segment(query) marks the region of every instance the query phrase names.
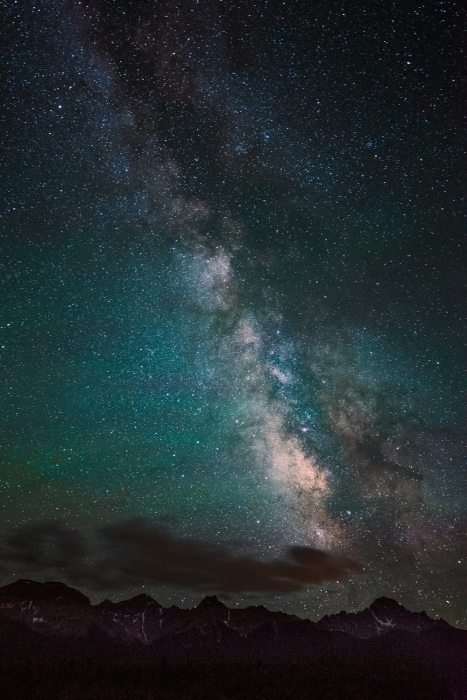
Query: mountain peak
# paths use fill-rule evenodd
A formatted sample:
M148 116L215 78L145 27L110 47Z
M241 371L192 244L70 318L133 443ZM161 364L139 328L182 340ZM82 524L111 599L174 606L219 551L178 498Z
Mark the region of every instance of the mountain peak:
M396 609L401 609L404 607L393 599L382 596L374 600L372 604L370 605L370 609L374 607L386 607Z
M393 599L385 597L379 597L368 607L369 611L373 613L380 612L388 614L410 614L410 612L396 601Z
M0 588L0 598L32 599L43 602L55 602L61 604L71 604L83 606L90 606L90 602L88 598L78 590L74 589L59 581L53 581L41 582L25 579L19 579Z
M149 604L154 603L159 607L161 607L159 603L153 598L147 594L143 593L142 593L133 597L126 602L131 603L142 605L147 605Z
M95 606L97 610L110 610L116 612L144 611L150 604L158 610L162 610L162 606L154 599L150 596L144 593L141 593L129 599L116 602L105 599Z
M195 607L198 609L210 609L212 610L217 609L221 609L223 610L227 608L222 602L218 600L217 596L213 595L214 596L207 596Z

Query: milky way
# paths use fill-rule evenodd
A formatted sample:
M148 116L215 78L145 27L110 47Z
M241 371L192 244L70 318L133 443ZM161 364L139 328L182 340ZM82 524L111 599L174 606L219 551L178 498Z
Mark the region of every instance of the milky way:
M382 594L460 625L467 626L467 497L465 459L465 178L461 8L450 2L402 8L390 3L319 5L266 2L50 2L3 8L4 126L2 130L1 429L2 582L23 577L67 580L94 598L127 596L144 589L165 604L194 605L204 593L218 592L317 619L325 613L361 608ZM178 563L166 576L164 555ZM185 555L197 576L184 571Z

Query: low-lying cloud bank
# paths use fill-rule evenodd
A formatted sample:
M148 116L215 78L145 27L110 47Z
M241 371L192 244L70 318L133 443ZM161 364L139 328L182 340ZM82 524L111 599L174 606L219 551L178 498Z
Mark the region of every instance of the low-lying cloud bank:
M310 547L293 546L287 549L283 558L267 561L250 556L235 555L229 548L204 541L176 536L148 519L138 518L113 523L96 530L94 539L57 521L34 523L16 529L4 540L0 555L4 565L15 563L32 571L58 575L75 584L97 590L120 589L145 585L166 585L234 593L289 593L297 591L308 585L342 578L353 572L360 571L359 564L348 559L334 557L327 553Z

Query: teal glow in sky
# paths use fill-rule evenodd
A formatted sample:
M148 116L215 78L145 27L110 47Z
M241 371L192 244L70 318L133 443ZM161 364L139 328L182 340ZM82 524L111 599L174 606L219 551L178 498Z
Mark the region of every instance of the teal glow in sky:
M25 544L42 522L56 522L92 538L93 530L140 516L182 538L192 538L259 561L277 559L291 545L315 548L359 565L344 578L334 569L329 581L271 598L263 586L230 592L240 601L251 595L273 607L316 618L328 612L361 608L382 594L465 627L466 619L465 324L465 213L462 208L464 132L457 97L460 20L452 3L441 19L437 9L404 10L386 5L363 12L349 5L348 12L286 9L259 2L244 17L237 4L101 3L79 10L61 2L43 2L40 15L31 9L6 10L7 114L3 146L2 213L0 479L3 539L21 532L21 545L2 544L2 582L21 576L62 579L76 585L76 571L52 534L34 546ZM158 585L141 573L115 589L98 586L91 572L80 589L94 597L126 596L144 587L163 603L193 604L217 586Z

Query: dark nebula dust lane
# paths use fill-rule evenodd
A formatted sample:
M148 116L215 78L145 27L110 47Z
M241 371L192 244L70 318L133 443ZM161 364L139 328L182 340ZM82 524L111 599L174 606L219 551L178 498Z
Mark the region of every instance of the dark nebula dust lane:
M4 3L0 20L2 56L0 347L0 429L1 583L21 577L67 581L95 599L148 592L163 603L194 604L205 594L219 593L318 619L324 614L361 609L382 595L460 626L467 626L467 498L465 436L466 258L465 233L465 12L457 2L387 3L239 1L75 2Z

